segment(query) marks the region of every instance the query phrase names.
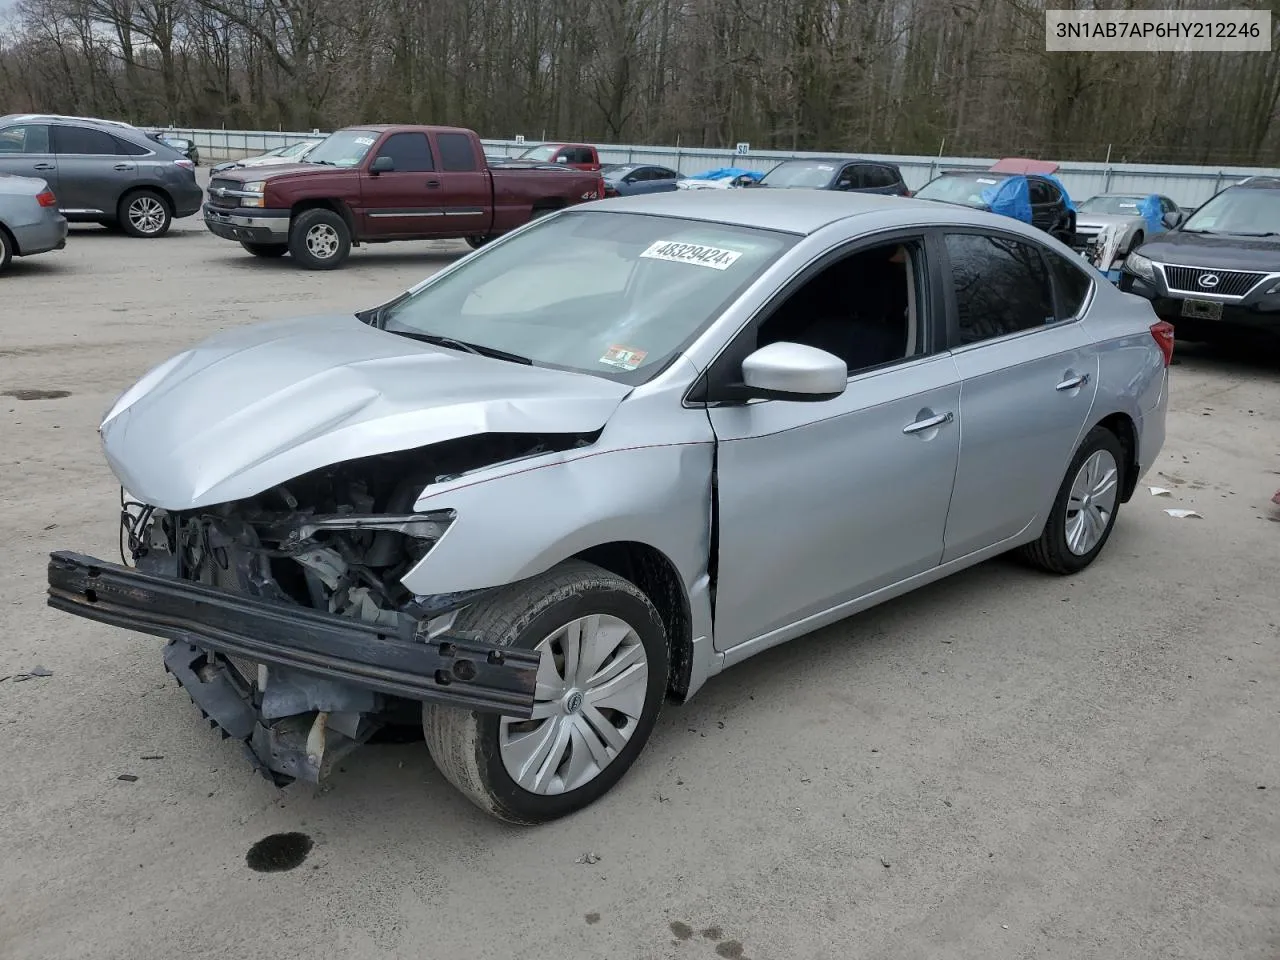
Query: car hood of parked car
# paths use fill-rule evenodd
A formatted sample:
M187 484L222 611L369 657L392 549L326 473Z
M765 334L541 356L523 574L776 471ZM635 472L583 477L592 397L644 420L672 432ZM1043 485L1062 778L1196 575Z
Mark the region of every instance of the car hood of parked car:
M1139 251L1142 256L1163 263L1217 269L1234 269L1269 273L1280 272L1280 237L1254 237L1232 234L1197 233L1180 230L1163 232L1156 238L1143 244Z
M420 448L448 440L489 433L588 434L601 429L631 388L607 379L484 357L431 345L371 327L350 314L302 318L231 329L160 364L122 395L103 420L99 430L107 460L126 491L143 502L169 510L184 510L242 499L316 469L352 459Z
M218 178L234 180L241 182L259 182L297 174L330 173L345 170L354 170L354 168L343 168L296 161L288 161L276 164L265 163L251 166L238 166L217 172Z
M1094 228L1099 229L1110 226L1129 228L1135 226L1145 226L1144 218L1136 215L1132 216L1113 214L1090 213L1086 214L1078 214L1077 227Z

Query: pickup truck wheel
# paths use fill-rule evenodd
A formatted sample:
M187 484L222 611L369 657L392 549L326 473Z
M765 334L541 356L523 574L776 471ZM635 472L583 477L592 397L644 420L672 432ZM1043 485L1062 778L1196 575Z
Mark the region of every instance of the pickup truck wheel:
M261 258L277 258L289 253L289 244L254 243L253 242L241 241L242 247L253 256Z
M464 238L467 245L473 249L478 249L488 243L492 238L488 236L472 236Z
M1096 426L1089 432L1071 461L1041 537L1022 548L1023 557L1048 572L1060 574L1076 573L1091 564L1103 548L1114 527L1124 481L1125 454L1117 436L1106 427Z
M295 218L290 227L288 248L295 261L305 268L315 270L333 269L341 265L349 254L351 246L350 231L344 219L332 210L318 208L305 211Z
M151 238L163 236L170 228L172 221L172 213L165 198L150 190L137 190L125 195L118 205L117 220L122 230L129 236L139 238Z
M477 632L486 642L535 650L541 654L533 719L527 720L423 704L424 736L433 759L445 777L474 804L499 819L518 824L542 823L562 817L594 802L620 780L645 745L661 708L668 679L669 646L660 616L644 594L632 583L592 564L571 559L544 574L517 583L458 615L453 629Z

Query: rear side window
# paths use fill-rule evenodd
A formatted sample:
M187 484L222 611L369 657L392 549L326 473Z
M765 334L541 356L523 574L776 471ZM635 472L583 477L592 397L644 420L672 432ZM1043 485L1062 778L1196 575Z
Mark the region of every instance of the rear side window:
M1048 262L1057 296L1056 309L1056 319L1061 320L1071 319L1079 315L1091 288L1092 281L1085 271L1062 256L1050 250L1043 250L1042 254Z
M112 137L115 141L116 151L117 155L136 156L143 156L151 152L148 148L133 143L118 137Z
M114 156L120 154L116 138L104 131L85 127L57 125L53 127L53 138L55 153L67 155Z
M477 170L472 142L469 137L464 134L454 133L442 133L437 135L437 142L440 154L442 169L446 171L463 172Z
M429 172L434 170L431 152L426 134L405 132L390 135L378 150L378 157L388 156L393 160L395 172Z
M9 126L0 132L0 154L50 154L50 141L49 126L40 124Z
M594 162L592 152L589 148L581 147L567 149L568 162L572 164L590 164Z
M1056 320L1048 271L1039 248L1028 243L1004 237L973 234L948 234L945 239L955 293L960 344L969 344L1043 326Z
M889 187L898 185L902 180L900 172L896 167L888 166L879 166L880 175L883 179L882 186Z

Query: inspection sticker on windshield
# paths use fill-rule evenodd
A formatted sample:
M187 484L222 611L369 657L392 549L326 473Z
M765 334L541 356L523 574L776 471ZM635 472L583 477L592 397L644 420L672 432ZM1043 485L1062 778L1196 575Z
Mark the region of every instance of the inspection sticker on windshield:
M355 143L363 145L371 145L375 142L374 138L368 137L358 137L354 139Z
M978 177L977 182L985 184L993 185L999 182L998 180Z
M725 270L741 256L741 252L717 247L666 240L656 241L639 256L645 258L692 264L719 270Z
M638 368L647 356L647 352L621 346L610 346L604 355L597 362L617 367L627 371L632 371Z

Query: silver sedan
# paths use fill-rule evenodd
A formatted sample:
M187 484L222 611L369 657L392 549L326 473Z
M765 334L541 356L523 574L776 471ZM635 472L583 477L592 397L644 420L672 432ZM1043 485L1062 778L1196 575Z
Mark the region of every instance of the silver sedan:
M665 699L686 700L718 672L764 650L1011 549L1053 574L1074 574L1094 561L1164 439L1173 333L1143 300L1120 293L1054 238L1008 218L927 202L859 195L762 191L705 191L596 202L533 221L376 309L236 328L169 359L124 393L100 425L105 454L125 493L125 564L60 551L49 561L50 604L77 615L168 638L164 664L222 733L245 741L259 770L279 783L318 779L381 725L420 714L430 752L445 776L479 807L510 822L545 822L592 803L618 782L642 750Z
M63 248L66 242L68 228L66 218L59 212L57 198L43 179L7 175L0 173L0 271L4 270L14 256L29 256Z

